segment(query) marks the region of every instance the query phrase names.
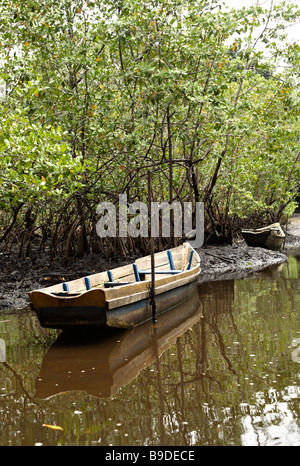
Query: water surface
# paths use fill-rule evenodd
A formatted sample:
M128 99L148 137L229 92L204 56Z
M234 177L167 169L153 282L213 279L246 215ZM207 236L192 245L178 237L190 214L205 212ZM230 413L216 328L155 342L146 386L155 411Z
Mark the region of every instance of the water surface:
M41 329L34 313L28 310L0 311L0 445L101 445L126 446L153 445L162 446L240 445L300 445L300 298L300 257L293 253L286 264L272 268L248 279L201 284L192 298L181 306L159 317L156 328L150 322L131 331L115 331L73 336L53 330Z

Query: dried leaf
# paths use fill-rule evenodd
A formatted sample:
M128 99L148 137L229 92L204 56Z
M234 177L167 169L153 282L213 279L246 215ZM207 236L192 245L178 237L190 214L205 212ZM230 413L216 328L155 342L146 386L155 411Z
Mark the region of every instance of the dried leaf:
M54 430L58 430L63 431L63 428L59 426L53 425L44 424L41 426L46 427Z

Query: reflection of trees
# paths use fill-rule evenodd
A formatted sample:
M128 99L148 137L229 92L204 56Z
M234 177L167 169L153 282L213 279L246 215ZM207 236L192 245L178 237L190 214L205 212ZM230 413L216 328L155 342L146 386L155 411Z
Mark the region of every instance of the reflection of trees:
M3 362L0 367L0 379L5 378L7 382L12 389L2 397L0 404L1 443L1 445L10 445L13 439L13 445L31 445L32 433L34 429L33 425L43 416L41 408L26 387L26 375L18 373L11 365ZM17 435L22 425L23 427L21 435ZM5 402L5 410L3 408Z
M177 339L170 349L159 358L154 333L153 342L153 351L156 356L154 363L140 373L136 380L128 386L122 388L115 398L118 409L114 414L121 425L125 425L129 438L144 438L146 444L160 445L223 444L224 430L230 432L229 438L240 438L240 428L234 419L239 413L227 406L224 396L227 390L227 379L238 375L227 349L228 343L222 327L223 318L229 318L230 326L235 325L234 316L230 315L233 296L233 282L228 285L219 304L215 302L215 296L210 292L204 306L205 310L204 317L187 332ZM109 442L110 431L101 429L101 436L103 443ZM132 415L132 421L128 422L129 410ZM219 395L224 398L220 405ZM123 403L128 399L129 406ZM219 364L214 366L217 359Z
M5 398L0 396L0 404L6 402L4 425L2 422L2 442L8 442L13 438L12 429L26 432L28 444L36 439L45 444L58 442L57 433L47 432L40 427L43 422L63 425L63 445L222 445L240 445L247 429L251 429L252 440L257 444L264 444L270 426L280 426L287 412L300 431L299 385L299 366L292 361L290 345L298 330L300 304L296 295L299 291L299 281L280 275L276 280L266 277L201 285L199 291L203 309L203 317L184 333L159 357L154 326L151 346L154 356L152 364L145 368L127 385L121 387L114 396L106 399L97 398L82 391L70 392L54 396L48 400L32 400L32 381L24 362L20 364L21 359L31 365L30 369L32 374L39 362L34 360L37 347L31 338L30 348L24 348L22 359L19 354L8 367L2 366L1 379L8 380ZM31 326L22 326L21 338L27 338L28 334ZM289 393L290 387L295 387L295 393ZM83 413L76 416L75 411Z
M21 390L23 394L24 400L28 400L34 402L34 399L29 393L26 389L22 378L10 365L5 362L2 363L3 368L0 368L2 371L4 367L5 368L9 371L11 377L13 377L16 383L16 384Z
M6 358L7 362L0 363L0 385L2 389L0 400L1 445L32 445L32 439L34 436L35 425L41 426L43 422L43 410L41 404L33 397L34 389L35 372L39 370L39 364L48 345L53 339L53 332L41 329L34 314L28 310L15 313L10 313L6 325L7 329L3 336L5 336L6 348ZM1 327L2 332L5 329Z
M180 337L170 351L162 356L160 362L160 369L155 375L162 378L159 382L160 392L160 406L164 414L163 437L156 431L156 436L168 443L177 442L187 444L192 441L199 444L240 444L243 431L242 419L248 418L256 444L260 444L262 431L268 424L266 418L266 406L273 413L272 422L281 422L284 415L277 406L284 398L285 387L290 383L293 372L289 358L285 359L282 349L285 343L273 337L275 332L282 330L281 338L294 331L293 322L283 318L281 305L284 301L286 313L293 302L289 300L290 295L285 288L286 284L280 284L280 294L285 289L285 297L278 300L279 292L273 282L261 282L257 280L240 282L240 288L234 297L234 282L210 284L201 292L204 297L204 316L190 331ZM294 400L289 401L290 408L298 424L299 415ZM155 377L147 382L155 386ZM176 352L176 357L171 357L171 351ZM161 401L161 392L163 392L163 405Z

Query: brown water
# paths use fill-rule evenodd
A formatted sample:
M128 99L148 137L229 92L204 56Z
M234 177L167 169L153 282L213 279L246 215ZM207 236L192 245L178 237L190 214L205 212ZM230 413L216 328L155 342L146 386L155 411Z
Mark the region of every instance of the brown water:
M63 445L138 446L259 445L300 445L300 256L291 255L287 264L272 269L248 279L218 282L199 286L197 294L182 306L160 317L155 329L150 322L131 331L103 332L97 335L83 335L74 337L57 331L41 329L35 316L31 311L0 311L0 386L0 445Z

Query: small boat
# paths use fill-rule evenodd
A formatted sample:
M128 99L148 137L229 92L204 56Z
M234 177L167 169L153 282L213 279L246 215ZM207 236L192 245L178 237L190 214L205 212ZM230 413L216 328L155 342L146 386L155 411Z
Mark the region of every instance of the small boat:
M151 291L151 255L137 260L131 264L110 270L49 287L28 292L32 307L35 311L42 327L62 329L88 327L110 327L130 329L152 318ZM156 316L176 306L187 299L195 291L195 284L200 273L200 257L188 242L181 245L172 249L154 254L155 292Z
M274 250L278 250L282 249L283 244L285 237L285 235L279 223L275 223L265 227L257 229L242 230L242 234L246 242L249 246L262 247Z

